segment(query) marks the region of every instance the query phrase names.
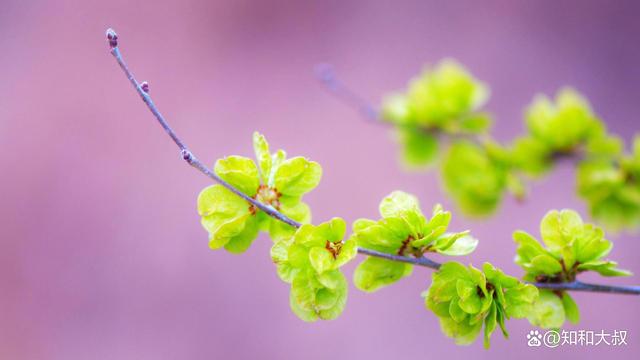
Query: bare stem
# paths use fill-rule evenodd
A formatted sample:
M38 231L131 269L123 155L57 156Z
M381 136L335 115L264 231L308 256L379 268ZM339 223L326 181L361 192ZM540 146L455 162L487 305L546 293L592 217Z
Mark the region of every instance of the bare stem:
M541 289L577 291L584 292L610 293L621 294L629 294L636 295L640 294L640 286L623 286L605 285L584 283L576 280L577 281L562 283L530 283Z
M272 207L262 203L240 191L217 175L196 158L171 127L153 102L149 94L149 86L147 82L138 83L126 64L118 47L118 37L113 29L108 29L106 33L111 52L126 76L143 101L165 131L179 148L183 159L190 165L216 182L228 189L268 215L293 227L299 228L302 224L286 216ZM629 294L640 294L640 286L613 286L588 284L575 281L570 283L531 283L539 288L575 291L586 291L604 293ZM358 248L358 253L394 261L407 263L432 269L438 270L441 264L425 257L418 258L389 254L363 248ZM359 103L363 112L368 115L375 114L371 119L377 119L377 112L371 107L367 107L366 103L338 83L333 82L335 88L340 90L344 95L351 98L354 103Z
M429 268L434 270L438 270L442 264L439 263L425 257L409 257L379 252L378 251L362 248L358 248L358 253L363 254L368 256L372 256L382 258L393 261L402 262L420 266Z
M326 87L330 92L349 105L355 108L363 115L365 119L378 124L386 124L381 121L378 110L370 103L354 91L353 91L336 77L333 67L329 64L321 64L316 66L316 75L318 78Z

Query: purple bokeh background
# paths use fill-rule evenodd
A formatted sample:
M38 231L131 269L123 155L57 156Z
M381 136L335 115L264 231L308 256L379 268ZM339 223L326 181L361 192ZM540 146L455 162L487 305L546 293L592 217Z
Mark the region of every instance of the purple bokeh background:
M270 240L262 235L242 257L209 250L195 207L197 193L210 182L188 167L131 88L108 52L103 31L112 25L120 34L122 50L138 79L150 81L153 98L194 152L209 164L227 154L251 155L251 132L261 130L275 147L319 161L324 166L324 181L305 199L313 208L316 223L340 215L350 222L359 217L376 217L379 199L396 188L416 194L426 209L438 201L454 211L453 229L470 229L482 241L477 251L466 260L478 264L487 259L514 275L522 272L512 263L515 247L509 236L515 228L537 233L538 221L548 209L570 207L586 215L585 206L575 195L573 170L566 165L533 186L530 200L521 205L508 198L497 216L481 221L464 218L441 191L435 173L406 173L397 165L396 148L386 129L371 125L323 91L311 72L315 63L331 61L342 78L374 102L389 91L401 88L423 65L451 55L493 88L489 108L496 116L495 137L504 141L522 132L522 110L536 92L554 93L562 85L571 84L587 95L612 132L629 141L638 130L640 6L630 1L467 1L153 1L2 1L1 5L0 158L0 359L306 359L511 358L578 358L602 356L637 359L640 348L638 297L576 293L583 321L570 329L629 331L626 347L568 347L552 350L527 348L525 335L531 328L525 320L509 320L510 341L495 333L489 352L480 343L460 348L441 334L436 318L423 308L420 292L429 285L431 272L418 268L410 278L374 294L363 294L352 287L346 311L335 321L310 324L298 320L288 309L288 286L278 279L268 254ZM615 245L611 258L640 275L638 236L612 235ZM638 277L608 280L586 275L584 280L623 284L640 283Z

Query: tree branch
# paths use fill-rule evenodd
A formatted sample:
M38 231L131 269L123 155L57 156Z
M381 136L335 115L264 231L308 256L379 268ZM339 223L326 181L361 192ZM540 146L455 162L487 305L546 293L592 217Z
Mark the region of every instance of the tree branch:
M277 211L272 207L264 204L248 196L221 178L199 161L177 135L160 112L153 102L149 94L149 88L148 83L139 84L125 62L118 47L118 37L113 29L108 29L106 33L109 44L111 49L111 53L114 57L130 82L159 123L174 142L180 149L182 157L187 163L218 183L269 215L285 223L295 227L300 227L301 224L281 213Z
M562 283L529 283L541 289L574 291L587 292L607 293L624 294L631 294L636 295L640 294L640 286L625 286L605 285L585 283L575 280L577 281Z
M262 203L238 190L232 185L222 179L195 157L171 127L153 102L149 94L149 86L147 82L138 83L126 64L118 47L118 37L113 29L107 29L106 35L112 54L128 79L158 122L179 148L183 159L191 166L270 216L295 228L299 228L303 225L281 213L274 208ZM575 281L570 283L531 283L539 288L575 291L585 291L605 293L630 294L640 294L640 286L613 286L588 284ZM358 248L358 253L394 261L402 262L429 268L435 270L439 269L441 264L425 257L416 258L384 253L364 248ZM336 89L340 90L343 94L361 107L361 111L377 121L377 111L371 107L366 107L367 103L343 87L336 85Z

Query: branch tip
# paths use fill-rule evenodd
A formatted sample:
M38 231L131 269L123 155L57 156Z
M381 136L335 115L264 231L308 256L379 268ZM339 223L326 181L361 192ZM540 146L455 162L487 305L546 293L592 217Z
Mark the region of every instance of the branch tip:
M106 30L106 36L108 41L111 48L116 48L118 45L118 36L116 32L111 28L110 28Z

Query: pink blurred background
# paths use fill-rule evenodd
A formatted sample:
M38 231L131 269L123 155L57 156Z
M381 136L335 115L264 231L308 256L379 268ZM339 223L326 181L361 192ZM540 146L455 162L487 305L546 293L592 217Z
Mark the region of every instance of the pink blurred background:
M509 236L515 228L537 233L537 223L548 209L571 207L586 215L585 205L575 196L573 170L565 166L534 186L529 200L523 206L508 198L498 215L485 221L465 219L440 190L436 173L406 173L397 165L396 147L385 129L365 123L353 110L326 94L312 75L315 63L331 61L342 78L375 103L387 92L400 88L425 64L452 55L493 88L489 108L497 116L496 137L506 141L522 131L522 109L537 91L549 93L568 83L586 94L612 131L628 141L638 131L640 6L632 1L467 1L145 1L2 1L0 9L1 80L0 85L0 178L0 359L306 359L511 358L589 358L599 356L636 359L640 350L639 297L576 293L583 321L569 329L628 330L627 346L528 349L525 336L531 328L525 320L509 320L510 341L495 333L490 351L482 350L481 343L459 348L441 334L436 318L423 308L420 292L429 285L431 272L417 268L413 276L374 294L363 294L352 287L346 311L335 321L310 324L298 320L288 308L288 286L279 280L269 257L269 239L262 235L244 256L210 251L195 208L196 196L209 180L184 164L171 140L162 132L109 55L103 32L110 26L119 32L122 51L139 80L149 80L155 101L198 156L210 164L227 154L251 155L251 132L261 130L274 146L319 161L325 169L322 184L306 198L317 222L339 215L351 222L359 217L376 217L378 200L395 188L415 193L427 209L438 201L454 211L453 229L471 229L482 243L468 260L477 264L488 259L512 274L522 274L512 261L515 247ZM611 257L640 275L638 235L616 235ZM587 275L583 280L625 284L640 283L639 277L609 280Z

